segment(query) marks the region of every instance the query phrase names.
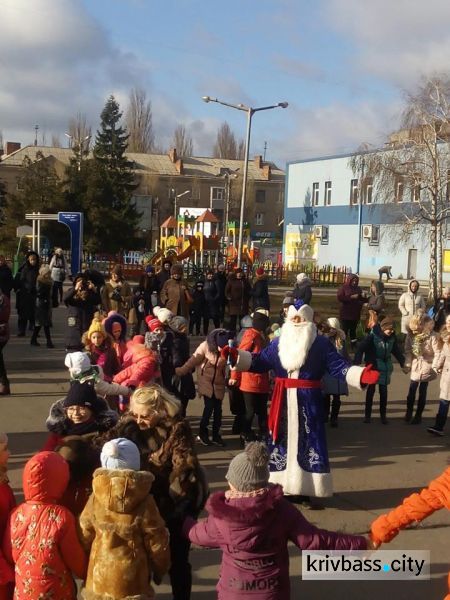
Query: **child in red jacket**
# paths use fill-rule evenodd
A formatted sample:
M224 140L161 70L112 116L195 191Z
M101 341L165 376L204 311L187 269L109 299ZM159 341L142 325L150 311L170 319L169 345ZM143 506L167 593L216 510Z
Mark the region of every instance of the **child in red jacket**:
M184 522L184 534L195 544L212 548L221 548L223 553L220 577L217 587L219 600L251 599L256 600L290 600L288 540L302 549L342 550L351 549L365 550L368 546L368 540L364 536L347 535L319 529L307 521L304 517L284 496L281 485L269 485L269 456L265 445L259 442L250 442L243 452L234 457L230 464L226 477L230 490L213 494L207 502L208 518L197 523L189 517ZM270 588L264 586L269 579L271 583ZM260 568L251 568L258 563Z
M16 505L16 503L7 475L7 463L10 455L8 447L8 436L4 433L0 431L0 543L3 539L9 515ZM14 569L4 558L0 549L0 600L11 600L13 596L14 586Z
M25 501L11 513L7 526L3 542L3 550L6 560L15 567L16 581L15 600L50 598L69 600L76 600L77 592L72 574L81 579L86 578L87 558L77 536L75 518L69 510L61 505L60 501L69 481L69 468L67 462L56 452L39 452L26 463L23 473L23 485Z

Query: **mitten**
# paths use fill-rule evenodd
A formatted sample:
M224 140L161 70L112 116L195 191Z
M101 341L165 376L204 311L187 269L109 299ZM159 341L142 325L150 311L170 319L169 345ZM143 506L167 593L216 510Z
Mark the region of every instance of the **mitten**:
M379 379L380 373L376 370L373 369L371 364L368 364L364 369L361 375L360 383L364 385L372 385L377 383Z

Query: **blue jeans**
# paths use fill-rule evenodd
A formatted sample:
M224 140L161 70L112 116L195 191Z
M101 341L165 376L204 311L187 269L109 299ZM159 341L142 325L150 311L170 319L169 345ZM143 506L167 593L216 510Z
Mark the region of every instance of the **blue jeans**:
M213 437L220 435L220 431L222 420L222 400L217 399L214 395L211 397L204 396L204 408L202 416L200 423L200 434L207 434L208 430L209 422L212 414L213 416Z

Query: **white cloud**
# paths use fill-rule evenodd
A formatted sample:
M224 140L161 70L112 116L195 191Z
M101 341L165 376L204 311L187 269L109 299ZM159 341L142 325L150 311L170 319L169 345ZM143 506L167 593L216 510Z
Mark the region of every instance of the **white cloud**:
M356 150L360 144L366 143L378 145L384 142L388 133L396 127L399 110L399 104L388 105L371 102L362 102L351 107L340 104L332 104L311 109L302 109L291 105L288 110L292 111L292 119L290 125L290 131L281 131L279 139L272 139L270 146L270 152L271 156L283 158L289 161L311 157L348 153ZM284 166L279 160L279 166Z
M0 35L0 79L3 83L0 99L0 128L4 134L4 139L16 139L25 143L32 142L35 122L46 132L48 142L51 133L61 134L67 126L68 120L79 112L87 114L88 119L95 127L104 102L111 92L115 92L123 99L128 91L137 81L144 82L148 79L148 66L131 53L122 51L114 45L101 25L87 13L80 1L74 0L3 0L1 4Z
M450 30L448 26L450 19L450 3L443 0L373 0L369 2L358 0L327 0L323 7L322 16L332 27L345 36L350 43L356 44L356 50L352 58L362 72L379 77L401 86L410 86L415 84L422 75L429 75L441 71L448 71L448 57L450 50Z

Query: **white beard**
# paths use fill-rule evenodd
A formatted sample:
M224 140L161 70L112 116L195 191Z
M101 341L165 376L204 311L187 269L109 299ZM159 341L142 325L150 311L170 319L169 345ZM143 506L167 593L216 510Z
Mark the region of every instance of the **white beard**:
M317 335L317 330L315 324L310 322L305 322L298 324L288 320L282 325L279 343L279 356L281 364L288 372L299 370L304 364L310 349Z

